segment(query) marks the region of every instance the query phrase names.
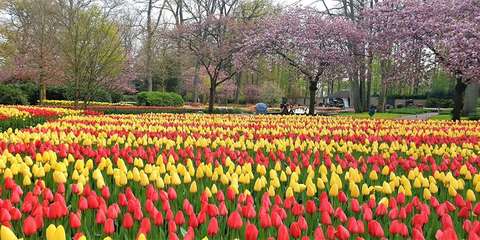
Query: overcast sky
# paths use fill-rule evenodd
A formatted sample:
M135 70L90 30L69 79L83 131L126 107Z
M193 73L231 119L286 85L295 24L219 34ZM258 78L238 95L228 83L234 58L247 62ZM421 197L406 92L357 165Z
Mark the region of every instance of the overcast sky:
M282 5L290 5L307 6L311 6L320 9L324 9L323 2L320 0L273 0L276 2L281 4ZM325 0L325 3L330 7L336 6L335 5L335 1L333 0Z

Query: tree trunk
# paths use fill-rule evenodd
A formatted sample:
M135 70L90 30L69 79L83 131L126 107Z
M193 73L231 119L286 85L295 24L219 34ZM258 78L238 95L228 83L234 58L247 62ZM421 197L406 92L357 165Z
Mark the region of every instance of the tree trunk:
M318 80L310 80L309 91L309 115L313 116L314 114L315 116L315 108L316 92L318 89Z
M455 121L460 121L464 104L464 100L465 92L467 85L463 81L462 77L457 77L456 79L456 83L454 95L453 99L454 103L454 107L452 111L452 120Z
M354 109L356 113L362 112L362 105L360 93L360 88L358 80L358 72L356 71L355 70L351 76L350 75L351 88L353 104Z
M366 90L366 102L367 112L369 107L370 109L371 101L370 101L372 82L372 78L373 74L372 73L372 68L373 58L370 53L367 62L368 66L367 67L366 79L367 83Z
M387 85L383 84L383 80L382 78L382 82L380 86L380 92L378 100L378 112L385 112L386 96L386 86Z
M147 28L145 49L146 53L145 68L145 75L147 83L147 90L151 92L152 90L153 92L153 82L151 70L152 54L152 40L153 36L152 25L152 16L153 4L152 0L149 0L148 4L147 13Z
M209 100L208 113L213 113L215 100L216 90L216 84L212 82L211 81L210 87Z
M42 105L46 99L46 86L44 74L43 68L44 67L40 66L39 72L39 104Z
M235 80L236 86L234 87L236 87L235 91L234 102L237 104L239 104L240 96L240 92L242 73L241 71L236 75Z
M466 87L465 94L465 101L463 109L463 113L465 116L472 115L476 113L477 104L477 100L479 95L480 89L480 84L478 83L471 83Z
M196 61L195 66L193 81L193 102L196 103L198 102L198 88L200 80L199 77L199 73L200 65L198 61Z

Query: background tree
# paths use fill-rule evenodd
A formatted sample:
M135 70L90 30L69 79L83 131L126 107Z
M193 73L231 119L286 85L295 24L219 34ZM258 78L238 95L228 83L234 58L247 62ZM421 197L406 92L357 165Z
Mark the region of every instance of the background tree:
M388 0L377 5L370 13L371 25L374 30L378 42L383 42L390 45L406 41L414 41L418 47L425 49L424 53L434 60L453 75L456 81L454 99L453 120L460 120L464 102L464 96L467 85L480 80L480 29L478 22L480 15L480 2L473 0L449 0L425 1L403 0L398 1ZM417 48L401 48L402 54L397 54L397 58L401 58L413 51L418 51Z
M66 72L68 79L69 89L73 92L72 94L75 101L84 100L86 105L94 97L98 90L103 89L110 89L120 85L114 81L121 74L126 58L117 26L112 22L108 18L98 7L94 6L84 10L67 9L73 18L65 28L61 35L62 49L63 54L66 61Z
M188 48L189 52L195 56L210 78L208 111L213 112L216 95L216 90L219 85L233 78L237 71L233 64L233 58L236 53L240 51L240 44L242 41L242 36L243 26L239 24L236 20L228 17L217 17L213 16L200 23L186 24L178 29L173 38L180 39L187 49Z
M270 56L285 62L301 73L308 82L309 90L309 115L315 114L315 100L319 82L323 74L327 71L342 65L345 67L354 60L354 55L349 51L348 46L350 42L361 42L363 34L345 19L327 17L311 9L294 9L285 12L278 16L267 19L262 24L258 31L254 33L249 33L246 42L243 46L242 50L237 59L240 66L257 56Z
M40 0L36 1L30 0L8 0L5 4L6 12L10 17L10 25L6 28L10 43L14 43L15 50L13 55L10 55L14 70L11 76L15 78L21 75L25 78L28 74L30 79L36 81L39 87L39 100L41 104L46 98L46 91L48 79L52 83L59 79L62 75L61 64L58 57L58 50L54 41L51 40L51 36L54 36L58 30L58 26L54 17L56 6L54 2L46 0Z

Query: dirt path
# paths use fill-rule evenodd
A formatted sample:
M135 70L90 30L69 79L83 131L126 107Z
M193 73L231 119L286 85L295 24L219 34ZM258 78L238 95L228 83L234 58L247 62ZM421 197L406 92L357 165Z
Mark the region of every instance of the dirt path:
M408 115L397 118L399 120L427 120L432 117L438 115L438 113L436 112L431 112L429 113L418 114L412 115Z

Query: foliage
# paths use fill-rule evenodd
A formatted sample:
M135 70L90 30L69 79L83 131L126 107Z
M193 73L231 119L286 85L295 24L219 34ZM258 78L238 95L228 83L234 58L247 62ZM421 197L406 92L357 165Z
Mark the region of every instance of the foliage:
M111 93L110 91L111 101L111 102L116 103L122 102L124 99L124 95L120 92L116 91L112 91Z
M454 96L453 120L459 120L463 109L465 91L467 84L480 81L480 42L478 34L480 30L480 2L476 0L430 0L426 1L406 0L386 0L376 5L374 9L366 13L365 18L369 29L372 29L372 45L376 52L387 57L385 62L397 62L406 63L407 69L413 68L415 74L417 67L424 71L427 64L438 64L453 76L452 80L456 81ZM409 71L398 69L391 72L394 80L399 81L405 81L404 78L394 77Z
M284 94L282 90L277 84L270 82L264 82L262 86L260 86L260 97L259 101L263 102L269 105L279 104Z
M4 85L0 84L0 104L14 104L27 105L28 103L27 95L19 88L15 86L11 85Z
M38 88L36 84L31 82L24 82L26 83L16 84L15 85L15 86L22 90L27 97L29 104L33 105L38 103L39 97L39 92Z
M64 85L55 85L47 88L47 99L52 100L67 100L68 91L68 87Z
M6 120L1 120L0 123L0 132L8 130L10 128L13 130L36 126L38 124L44 123L47 119L43 117L29 117L27 118L10 118Z
M70 91L68 95L69 99L76 100L90 101L101 98L104 91L103 89L113 89L117 90L120 83L115 82L122 73L127 59L121 44L121 40L118 29L114 22L108 19L108 16L96 7L92 7L86 10L81 10L73 16L76 20L64 30L62 42L63 44L63 51L68 63L67 69L69 82L68 86Z
M453 101L450 99L443 99L439 98L429 97L426 101L425 106L431 108L449 108L453 107Z
M312 9L298 8L284 12L279 15L268 18L260 25L258 29L247 34L246 42L242 45L242 50L236 56L236 61L237 67L250 66L256 62L252 61L259 56L268 56L272 60L278 60L291 66L304 76L309 83L310 97L311 101L310 106L310 114L313 114L315 105L315 94L317 90L319 82L325 72L335 70L340 66L347 67L352 65L354 60L348 45L352 43L361 42L363 38L363 33L347 20L339 18L326 18L320 13Z
M182 42L189 49L189 53L193 54L201 66L208 76L210 84L209 85L209 111L212 112L216 98L216 90L218 86L231 79L236 74L238 69L235 68L233 60L235 54L241 50L241 43L244 37L243 33L248 25L230 17L222 16L211 16L197 23L186 24L177 28L176 33L171 37L175 40Z
M181 96L175 93L171 92L157 92L153 91L155 92L142 92L138 94L137 95L137 102L139 105L146 106L181 106L185 103L184 102Z

